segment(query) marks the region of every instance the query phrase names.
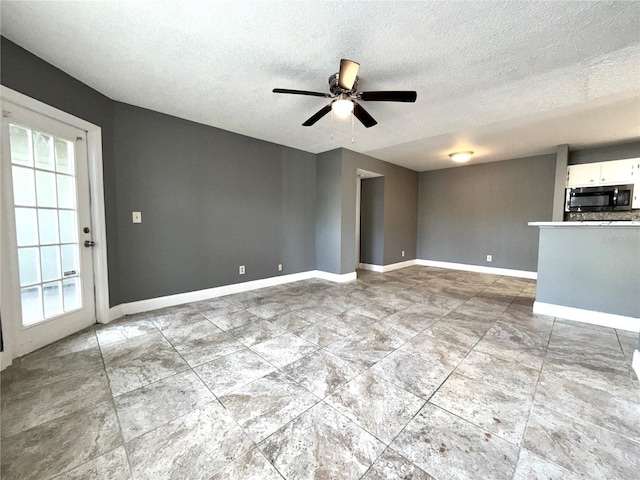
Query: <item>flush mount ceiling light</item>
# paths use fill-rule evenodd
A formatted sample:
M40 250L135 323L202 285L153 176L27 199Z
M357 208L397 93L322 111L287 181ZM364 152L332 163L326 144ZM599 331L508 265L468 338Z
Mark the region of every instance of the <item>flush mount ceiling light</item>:
M462 151L460 152L456 152L449 154L450 158L454 161L460 163L468 162L474 153L473 151Z
M354 103L343 95L342 97L332 102L331 107L332 111L339 117L344 118L348 117L354 110Z

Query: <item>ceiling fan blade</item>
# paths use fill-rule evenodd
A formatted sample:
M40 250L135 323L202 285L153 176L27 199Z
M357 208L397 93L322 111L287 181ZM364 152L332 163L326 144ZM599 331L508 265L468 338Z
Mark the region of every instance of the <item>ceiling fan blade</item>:
M327 105L320 110L301 125L306 126L310 126L314 125L314 124L328 113L331 111L331 106Z
M377 121L361 106L357 103L354 102L354 108L353 113L360 122L367 128L369 128L377 124Z
M361 92L358 96L359 99L365 101L380 101L403 102L415 102L418 94L414 91L372 91L370 92Z
M340 70L339 75L338 84L342 89L347 90L352 90L360 65L356 62L349 60L345 59L341 59L340 66Z
M273 89L273 93L295 94L300 95L304 95L321 97L330 98L333 96L327 93L315 92L300 90L284 89L278 88Z

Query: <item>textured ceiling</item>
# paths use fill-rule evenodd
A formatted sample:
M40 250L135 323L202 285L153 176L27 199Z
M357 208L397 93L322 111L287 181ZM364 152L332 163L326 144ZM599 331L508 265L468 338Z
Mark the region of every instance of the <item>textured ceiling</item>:
M447 153L471 149L478 153L471 162L486 162L553 151L558 144L568 143L572 148L594 146L640 138L640 2L346 2L120 1L42 2L1 1L1 34L113 99L318 154L341 146L420 171L451 166ZM337 71L341 57L360 62L360 90L411 89L419 92L416 104L362 102L380 124L369 129L328 115L311 128L300 124L327 103L323 98L271 94L273 87L328 91L327 77Z

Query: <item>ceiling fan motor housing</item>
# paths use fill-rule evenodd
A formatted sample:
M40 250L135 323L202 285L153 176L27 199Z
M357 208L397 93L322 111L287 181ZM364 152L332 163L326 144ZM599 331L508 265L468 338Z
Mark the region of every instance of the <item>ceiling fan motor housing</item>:
M345 90L339 86L339 73L335 73L334 75L330 76L328 80L330 88L329 87L330 91L333 95L337 96L343 93L351 93L352 95L356 93L359 78L357 75L351 89L352 90Z

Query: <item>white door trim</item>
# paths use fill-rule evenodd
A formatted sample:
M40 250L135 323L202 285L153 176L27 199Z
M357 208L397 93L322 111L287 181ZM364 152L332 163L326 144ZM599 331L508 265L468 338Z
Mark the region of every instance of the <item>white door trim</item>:
M4 103L6 101L88 132L86 140L91 204L90 208L92 220L92 238L96 243L93 253L94 280L95 286L96 318L99 323L107 323L109 319L109 301L106 232L104 197L101 127L91 123L4 86L0 85L0 98L3 104L2 109L5 110ZM11 338L5 328L4 341L6 350L11 351ZM3 358L3 366L10 360Z

